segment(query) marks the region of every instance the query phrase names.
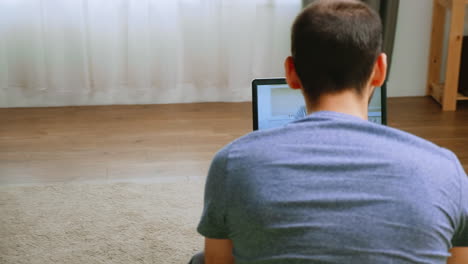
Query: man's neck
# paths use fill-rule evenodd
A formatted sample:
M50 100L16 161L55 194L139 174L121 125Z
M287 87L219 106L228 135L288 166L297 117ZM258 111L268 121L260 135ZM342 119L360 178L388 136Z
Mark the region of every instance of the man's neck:
M362 96L357 95L354 91L350 90L336 94L322 95L315 103L306 102L307 106L308 114L321 111L330 111L342 113L352 115L368 121L368 101Z

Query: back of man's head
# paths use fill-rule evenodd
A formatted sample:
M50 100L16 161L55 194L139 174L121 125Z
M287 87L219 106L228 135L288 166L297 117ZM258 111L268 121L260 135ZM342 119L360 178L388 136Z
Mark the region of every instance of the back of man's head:
M313 101L319 99L321 95L337 93L347 89L353 89L360 95L371 75L377 58L381 52L382 46L382 25L379 15L367 5L357 0L317 0L302 11L296 19L292 28L292 55L297 73L306 94Z

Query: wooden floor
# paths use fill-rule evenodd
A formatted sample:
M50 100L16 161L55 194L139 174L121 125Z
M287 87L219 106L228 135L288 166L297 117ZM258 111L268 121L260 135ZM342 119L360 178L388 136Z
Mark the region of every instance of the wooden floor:
M231 141L251 131L252 125L251 103L204 103L198 104L156 105L140 106L110 106L0 109L0 184L18 184L84 181L181 181L204 177L212 157L219 148ZM417 98L389 98L389 125L413 133L454 151L459 157L466 170L468 167L468 103L460 104L458 112L441 112L440 107L430 98L421 97Z

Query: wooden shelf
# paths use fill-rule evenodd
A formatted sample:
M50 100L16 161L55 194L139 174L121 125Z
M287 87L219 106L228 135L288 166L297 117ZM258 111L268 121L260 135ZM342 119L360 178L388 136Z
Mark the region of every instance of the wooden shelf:
M459 93L458 92L457 100L468 100L468 96L464 96L463 94Z
M445 84L443 83L431 83L430 88L430 94L437 102L442 103L443 96L443 92ZM468 100L468 96L463 95L462 93L458 92L457 95L456 99L457 101Z
M438 0L439 4L445 7L445 8L449 8L451 6L452 2L452 0ZM467 3L468 5L468 0L464 0L466 5Z
M455 111L458 100L468 100L468 97L463 95L458 92L460 66L462 47L465 15L465 8L468 4L468 0L433 0L433 6L432 29L430 53L429 61L428 78L426 91L427 95L431 95L437 101L441 104L444 111ZM442 66L442 54L446 16L447 11L451 13L449 21L450 25L449 29L447 62L445 74L445 83L440 84L440 73Z

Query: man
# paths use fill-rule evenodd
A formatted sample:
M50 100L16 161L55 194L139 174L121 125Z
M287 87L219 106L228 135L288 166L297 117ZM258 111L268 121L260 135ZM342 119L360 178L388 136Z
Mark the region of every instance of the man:
M254 132L231 143L218 152L212 163L206 183L204 209L198 230L206 239L204 260L206 264L335 263L383 264L424 263L439 264L446 263L451 247L468 247L468 179L454 153L402 131L367 122L368 103L375 88L382 85L386 76L386 55L381 52L382 30L379 16L362 2L351 0L319 0L305 9L297 18L292 29L292 56L285 60L287 82L292 89L302 89L309 115L282 128Z

